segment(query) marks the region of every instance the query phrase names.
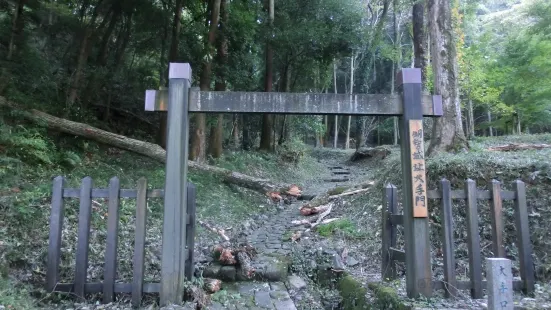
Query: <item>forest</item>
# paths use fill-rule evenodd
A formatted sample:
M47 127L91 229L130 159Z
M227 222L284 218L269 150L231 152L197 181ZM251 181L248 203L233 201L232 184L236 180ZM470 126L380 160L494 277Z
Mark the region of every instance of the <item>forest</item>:
M421 68L423 93L442 95L443 117L423 119L427 164L427 187L437 188L442 177L450 178L455 190L469 177L486 187L496 179L504 184L521 179L528 184L528 203L537 281L546 282L551 276L551 263L546 253L551 250L551 232L547 220L551 214L551 167L548 159L551 154L551 2L547 0L0 0L0 309L32 309L39 306L58 310L70 297L50 295L43 290L53 179L62 174L74 189L85 176L94 178L94 187L105 187L110 177L119 176L123 188L135 188L139 178L146 177L151 188L164 187L167 137L167 112L144 111L145 91L167 89L169 63L189 63L192 69L192 87L212 91L361 94L401 94L396 75L403 68ZM380 228L383 186L389 182L401 186L399 118L394 116L361 116L257 114L190 114L188 180L197 186L198 251L239 235L240 228L251 236L269 230L298 247L289 268L308 283L308 293L293 299L298 309L350 309L344 297L312 284L313 256L336 252L354 258L358 274L380 274ZM108 200L95 199L88 279L101 280ZM119 275L124 281L132 277L131 263L135 205L126 201L121 204ZM149 204L147 270L158 281L163 216L162 203ZM66 209L61 279L69 282L73 274L78 205ZM286 213L300 203L294 200L303 191L317 198L318 221L298 219ZM440 219L432 201L429 205L434 262L442 258L438 230ZM489 216L481 210L481 252L490 256ZM466 268L465 239L457 232L457 269ZM551 286L543 283L534 300L550 303ZM71 304L67 309L111 309L92 306L97 295L87 304ZM300 234L287 227L292 221L310 225ZM514 229L506 225L504 239L513 244ZM477 302L460 300L461 306L479 310ZM458 228L465 224L465 214L454 214ZM233 302L232 297L216 295L214 302ZM504 203L505 216L513 216L512 207ZM517 254L514 244L506 251L513 259ZM314 249L337 246L323 254ZM274 192L288 186L287 196ZM197 258L201 270L205 253ZM515 294L523 304L533 302ZM367 154L368 160L354 160ZM155 304L154 298L142 302ZM459 304L444 304L451 309Z
M463 137L546 132L549 128L549 64L545 57L549 46L549 4L545 1L445 1L417 2L394 0L372 1L277 1L272 8L269 1L34 1L2 1L2 64L0 96L17 107L13 112L34 109L116 133L154 142L164 147L166 138L166 113L145 113L143 103L145 90L167 87L168 62L189 62L193 68L194 84L203 90L362 93L395 93L395 74L402 66L423 68L425 91L445 95L446 114L456 118L457 135ZM345 148L398 143L397 123L394 117L368 117L209 115L193 115L190 159L204 161L208 156L219 158L224 149L258 149L270 151L286 143L301 141L320 146ZM21 147L31 147L24 138L42 134L31 128L21 129L3 117L2 131L12 136L1 135L5 153ZM440 48L450 52L433 54ZM446 81L446 76L458 76L454 79Z

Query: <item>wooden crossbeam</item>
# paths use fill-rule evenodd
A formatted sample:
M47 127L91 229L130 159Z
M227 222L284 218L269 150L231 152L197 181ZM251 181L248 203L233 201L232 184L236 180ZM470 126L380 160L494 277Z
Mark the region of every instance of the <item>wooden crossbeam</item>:
M298 93L255 92L201 91L197 88L191 88L189 102L189 112L218 113L260 113L283 114L302 114L315 115L324 114L363 115L398 116L403 114L403 100L401 95L379 94L352 94ZM168 89L160 90L147 90L145 98L145 111L168 111ZM442 101L440 95L428 95L424 94L421 101L424 116L433 117L442 116Z

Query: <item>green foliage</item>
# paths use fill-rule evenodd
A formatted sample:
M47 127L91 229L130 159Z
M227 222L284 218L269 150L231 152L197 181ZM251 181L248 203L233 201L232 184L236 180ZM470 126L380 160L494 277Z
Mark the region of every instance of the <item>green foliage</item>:
M29 289L28 287L16 284L13 280L8 279L1 275L0 276L0 306L2 306L6 309L37 309L37 308L30 295Z
M362 234L353 222L345 218L346 219L341 219L325 224L317 226L316 230L320 236L328 237L336 234L341 234L348 238L361 238Z

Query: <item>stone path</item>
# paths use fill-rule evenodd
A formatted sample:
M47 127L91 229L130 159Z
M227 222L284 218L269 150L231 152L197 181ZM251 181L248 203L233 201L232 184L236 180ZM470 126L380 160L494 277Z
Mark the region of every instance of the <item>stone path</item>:
M215 264L209 265L203 272L203 277L217 278L223 281L223 293L218 293L209 309L263 309L292 310L297 309L292 299L300 299L301 292L306 285L303 280L293 275L289 276L288 272L290 261L291 247L290 238L292 233L299 228L293 225L292 221L302 218L298 208L304 203L300 201L289 205L278 205L278 212L269 215L265 214L261 215L243 232L245 240L257 250L258 256L252 260L252 264L255 269L255 279L248 279L242 278L239 268L232 266L222 266ZM342 167L328 167L331 172L333 180L324 180L336 187L336 182L343 183L349 181L349 169Z
M209 307L211 310L222 309L249 310L264 309L287 310L296 310L295 304L292 300L286 285L282 282L266 282L262 283L256 282L242 282L224 287L227 293L217 297Z

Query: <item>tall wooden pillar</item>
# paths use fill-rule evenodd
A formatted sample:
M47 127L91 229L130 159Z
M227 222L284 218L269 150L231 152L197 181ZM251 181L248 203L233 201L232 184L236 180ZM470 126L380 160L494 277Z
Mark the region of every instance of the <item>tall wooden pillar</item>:
M187 208L187 191L186 191L189 125L188 111L189 107L189 92L191 81L191 69L188 63L170 63L169 68L168 113L168 124L166 170L164 205L163 234L162 249L160 303L162 307L172 304L179 304L183 299L183 283L185 279L185 255Z
M421 73L419 68L403 68L398 74L397 82L403 97L403 113L400 124L402 174L403 174L402 190L403 194L403 206L405 237L407 296L415 299L421 295L429 298L432 294L432 277L430 251L428 216L428 203L426 186L425 159L423 125L423 117Z

